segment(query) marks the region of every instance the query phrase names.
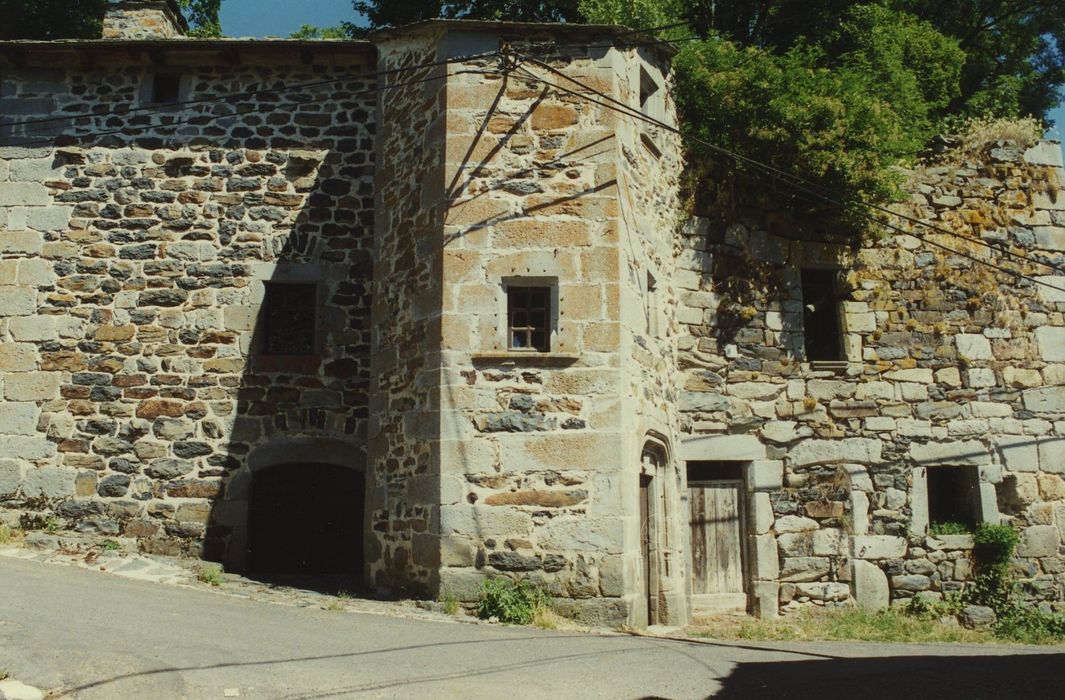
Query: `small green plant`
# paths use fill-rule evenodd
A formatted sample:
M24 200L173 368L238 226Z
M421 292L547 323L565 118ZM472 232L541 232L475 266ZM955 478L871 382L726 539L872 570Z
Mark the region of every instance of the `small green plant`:
M44 529L50 534L54 534L60 530L62 525L61 521L56 516L49 516L45 518L44 525Z
M501 577L486 580L482 585L481 595L478 607L478 616L482 619L494 618L504 623L526 625L533 623L537 615L537 611L547 607L549 602L549 596L540 589L521 580L516 581Z
M903 612L912 617L924 620L937 620L956 615L965 606L961 597L955 594L948 594L942 599L935 599L929 596L917 594L902 608Z
M117 551L121 549L121 545L114 540L106 539L101 542L101 548L105 551Z
M199 567L197 574L197 580L212 586L220 586L224 582L224 578L221 567L214 565L206 565Z
M0 546L12 544L19 542L22 538L23 534L21 530L17 528L13 528L0 522Z
M445 613L452 616L457 615L460 611L459 601L452 591L446 588L441 591L439 596L439 600Z
M353 594L349 591L342 589L336 593L336 597L340 600L345 601L349 601L354 598Z
M929 528L929 533L934 536L951 535L965 535L973 533L971 529L967 524L959 522L932 522Z
M330 611L341 611L345 610L345 606L341 601L337 600L331 600L324 608L325 610Z

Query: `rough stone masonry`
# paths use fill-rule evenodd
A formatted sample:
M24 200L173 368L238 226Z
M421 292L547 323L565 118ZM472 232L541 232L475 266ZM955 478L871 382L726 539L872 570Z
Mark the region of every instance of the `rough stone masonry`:
M990 272L966 257L943 255L916 231L854 246L786 240L768 212L689 218L680 205L681 144L676 136L597 103L594 90L672 125L667 48L629 46L621 28L440 21L381 32L365 42L185 39L170 2L116 2L102 42L0 42L2 129L0 144L0 515L7 524L135 538L144 551L206 557L238 571L340 566L380 591L475 600L486 576L521 577L547 589L566 613L592 624L680 623L704 609L733 605L767 616L801 604L887 605L917 593L956 591L971 575L971 537L929 535L943 512L1022 528L1018 567L1030 597L1058 605L1064 598L1065 481L1065 275L1065 203L1057 144L997 147L914 170L903 211L958 232L942 240L1042 280L1045 286ZM839 357L833 363L810 360L805 313L811 269L831 271L838 284ZM509 70L493 54L502 42L544 60L563 76L530 62ZM747 274L760 280L755 297L737 299L729 282ZM524 328L545 338L537 348L515 346L515 333Z

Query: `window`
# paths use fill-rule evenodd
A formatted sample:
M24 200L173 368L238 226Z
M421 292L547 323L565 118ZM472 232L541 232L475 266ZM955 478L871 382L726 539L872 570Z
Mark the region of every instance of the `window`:
M694 483L717 481L731 481L743 479L743 462L737 461L702 460L698 461L687 461L686 466L687 482Z
M180 93L181 75L173 73L155 73L152 77L150 102L154 104L176 104L180 99Z
M266 283L262 314L262 355L312 355L316 353L317 283Z
M979 476L977 467L962 467L938 466L928 468L927 475L928 510L930 524L958 523L971 530L978 520L979 490Z
M646 283L645 311L646 319L646 327L648 335L652 337L659 337L658 285L656 278L648 271Z
M508 349L512 350L549 352L552 321L551 296L551 286L507 286Z
M653 118L658 118L657 109L658 94L660 90L660 86L642 66L640 69L640 104L641 111L646 115Z
M840 301L837 282L838 271L834 270L814 269L802 269L801 274L801 281L804 317L804 340L806 361L838 361L846 359L842 351L842 330L840 320Z

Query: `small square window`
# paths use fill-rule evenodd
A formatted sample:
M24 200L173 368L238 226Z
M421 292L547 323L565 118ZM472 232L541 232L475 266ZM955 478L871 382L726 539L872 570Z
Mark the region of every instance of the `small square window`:
M266 283L261 319L262 355L312 355L316 353L317 313L317 283Z
M181 75L173 73L156 73L152 76L151 93L151 102L154 104L174 104L180 101L180 95Z
M840 315L841 299L838 290L836 270L812 269L802 269L801 275L804 327L804 340L806 360L811 362L820 361L844 361Z
M551 295L551 287L543 286L516 286L512 285L507 287L508 348L511 350L549 352L552 321Z
M976 467L937 466L928 468L927 475L928 510L929 522L934 525L959 524L971 530L979 520L979 473Z

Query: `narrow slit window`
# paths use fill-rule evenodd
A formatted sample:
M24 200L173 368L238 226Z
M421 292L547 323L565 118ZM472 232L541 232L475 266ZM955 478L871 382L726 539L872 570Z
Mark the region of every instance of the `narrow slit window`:
M646 283L646 326L648 335L652 337L659 337L658 291L658 286L656 278L648 271Z
M842 351L842 331L840 315L841 299L838 291L837 270L803 269L801 273L804 319L804 340L806 360L811 362L820 361L838 361L846 359Z
M660 87L658 84L645 69L641 67L640 72L640 103L641 111L646 115L653 118L657 118L656 111L656 104Z
M317 313L317 285L313 283L266 283L261 319L263 340L262 355L312 355L316 353Z
M514 350L550 352L551 310L551 288L542 286L508 286L507 291L508 349Z
M151 102L155 104L174 104L180 101L180 88L181 78L179 74L169 73L157 73L152 76L151 95Z

